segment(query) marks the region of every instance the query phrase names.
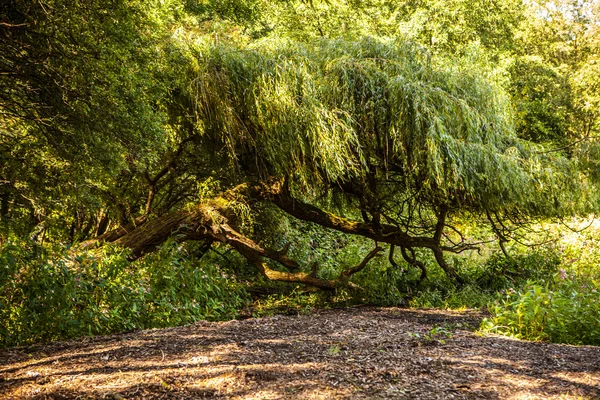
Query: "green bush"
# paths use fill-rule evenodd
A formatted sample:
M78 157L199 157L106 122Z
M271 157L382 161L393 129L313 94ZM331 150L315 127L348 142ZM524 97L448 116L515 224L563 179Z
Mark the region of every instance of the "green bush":
M534 249L525 247L516 249L510 259L506 258L501 252L493 252L487 257L472 256L468 257L455 256L451 260L454 266L468 283L458 287L446 277L444 273L431 262L428 266L430 271L428 278L415 293L409 303L410 307L457 309L466 308L486 308L493 305L498 293L510 287L517 288L523 287L530 281L544 282L553 279L561 264L561 259L557 250L552 246L547 246Z
M107 248L101 255L75 254L68 248L45 249L33 244L7 242L0 249L0 346L7 346L137 329L179 325L202 319L214 320L232 318L247 305L247 294L229 273L213 262L199 262L188 254L193 248L193 244L184 246L173 242L166 243L159 251L133 263L128 262L126 252L115 248Z
M586 276L576 276L561 270L555 277L554 281L545 284L531 281L521 290L510 289L501 294L496 304L492 309L493 316L482 323L483 331L499 333L530 340L540 340L560 343L600 345L600 292L592 279Z
M437 288L427 288L417 293L409 302L410 307L421 308L436 308L453 309L476 308L485 308L494 300L494 293L484 289L476 285L466 285L458 288L451 288L444 290Z

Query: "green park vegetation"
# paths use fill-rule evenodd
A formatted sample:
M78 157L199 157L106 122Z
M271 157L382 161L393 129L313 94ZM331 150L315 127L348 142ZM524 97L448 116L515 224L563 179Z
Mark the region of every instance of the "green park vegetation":
M383 1L141 0L116 1L10 0L0 5L0 343L1 347L144 328L173 326L203 319L218 320L280 312L310 312L313 308L362 304L391 306L489 309L491 315L482 324L482 331L563 343L600 345L600 226L593 217L600 209L600 2L557 0L548 2L476 0Z

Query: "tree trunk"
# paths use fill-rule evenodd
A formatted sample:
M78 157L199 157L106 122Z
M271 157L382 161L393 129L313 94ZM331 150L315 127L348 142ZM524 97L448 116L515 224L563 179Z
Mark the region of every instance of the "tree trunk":
M262 246L238 232L228 224L228 219L224 216L231 213L226 209L222 209L217 205L226 205L227 201L220 199L215 199L211 203L197 206L194 210L179 210L146 222L112 242L132 251L132 260L153 251L171 237L181 241L192 240L216 241L229 245L246 258L262 275L271 280L304 284L326 290L331 290L342 286L359 288L348 280L351 275L364 269L370 260L383 250L377 247L367 255L360 265L343 270L337 278L328 280L317 278L316 269L309 273L305 272L299 272L300 266L297 262L286 255L287 247L280 251L269 249ZM265 259L270 259L294 272L284 271L279 271L269 267Z
M253 264L262 275L271 280L300 283L328 290L343 286L353 286L349 281L351 275L363 269L371 259L383 250L377 246L360 265L344 270L336 279L326 280L318 278L315 264L312 272L300 272L300 264L287 256L287 247L280 251L265 248L236 230L237 220L236 214L229 207L232 199L247 195L259 200L271 202L289 214L299 219L316 223L324 227L372 239L376 242L382 242L401 247L405 259L411 264L421 269L423 279L426 275L425 265L416 258L413 247L428 248L433 252L437 261L449 277L459 282L463 281L444 260L442 247L440 241L445 222L445 214L439 218L435 235L431 237L413 237L394 226L378 223L353 221L328 212L293 198L280 180L269 184L263 184L252 187L246 184L239 185L207 203L199 204L195 208L171 212L152 220L146 220L145 216L139 217L135 224L109 232L96 239L96 241L112 242L132 250L132 260L153 251L168 239L172 237L179 241L194 240L214 241L228 244ZM289 271L279 271L269 266L266 259L274 261ZM405 250L410 249L410 256Z

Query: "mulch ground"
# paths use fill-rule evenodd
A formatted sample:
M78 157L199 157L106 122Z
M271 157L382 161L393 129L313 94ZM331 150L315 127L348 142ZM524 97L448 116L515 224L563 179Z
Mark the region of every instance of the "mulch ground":
M542 399L600 399L600 347L573 346L521 341L498 336L479 336L474 331L482 317L476 313L388 308L352 308L344 310L323 310L310 315L282 316L224 322L201 322L185 327L144 331L29 347L0 350L0 399L188 399L209 398L242 399Z

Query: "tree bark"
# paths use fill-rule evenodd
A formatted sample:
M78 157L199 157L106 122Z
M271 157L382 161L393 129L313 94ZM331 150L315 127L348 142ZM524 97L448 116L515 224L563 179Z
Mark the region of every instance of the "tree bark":
M191 210L183 210L172 212L156 219L148 221L117 239L113 243L130 249L134 259L153 251L159 246L170 238L175 238L180 241L193 240L217 241L229 245L246 258L264 276L270 280L304 284L326 290L332 290L339 287L346 287L359 288L348 280L352 275L364 269L370 260L383 250L379 247L371 251L360 264L342 271L337 278L326 280L317 277L315 271L308 273L299 271L300 265L294 260L287 256L287 246L281 251L272 250L261 246L249 238L241 234L228 224L228 210L218 208L219 204L227 204L227 202L216 199L208 204L201 205ZM270 259L294 272L275 270L268 265L265 259Z

